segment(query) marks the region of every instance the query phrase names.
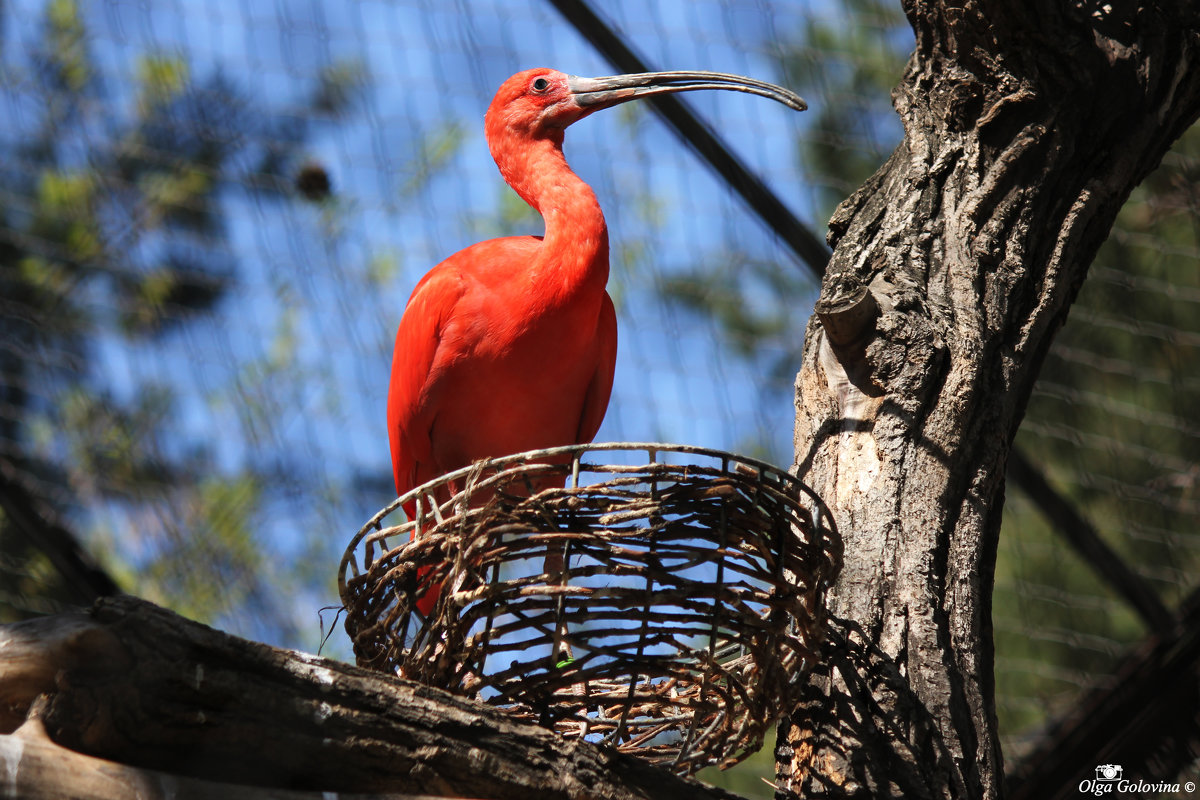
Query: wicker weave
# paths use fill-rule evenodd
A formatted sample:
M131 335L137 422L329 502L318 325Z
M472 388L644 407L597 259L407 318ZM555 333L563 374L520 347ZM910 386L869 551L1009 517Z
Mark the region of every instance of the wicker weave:
M356 535L342 562L339 585L358 663L483 700L568 735L599 741L690 773L709 764L728 765L759 748L764 734L791 701L822 637L824 594L840 567L840 542L821 501L798 480L768 464L718 451L661 444L605 444L537 451L488 462L427 484L384 509ZM414 598L440 583L437 605L427 619L416 610ZM419 503L416 519L387 526L385 521L413 498Z

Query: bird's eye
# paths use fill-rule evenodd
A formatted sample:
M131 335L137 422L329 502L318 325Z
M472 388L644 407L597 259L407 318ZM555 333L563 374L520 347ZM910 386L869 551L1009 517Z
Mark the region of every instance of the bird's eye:
M532 85L533 90L539 92L544 92L550 87L550 83L547 79L539 77L540 78L535 79Z

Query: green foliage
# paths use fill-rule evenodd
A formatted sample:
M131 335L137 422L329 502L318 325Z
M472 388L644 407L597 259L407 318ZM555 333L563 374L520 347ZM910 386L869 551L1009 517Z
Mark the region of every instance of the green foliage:
M169 521L162 548L139 573L139 593L186 616L197 619L211 619L215 611L241 607L257 592L263 591L264 557L252 524L261 498L260 480L252 474L230 479L205 478L198 483L189 503L183 507L184 517L177 522Z
M211 308L217 303L225 289L226 277L195 269L185 262L173 262L169 261L136 274L127 273L116 276L118 289L121 330L132 336L146 336L160 333L173 323L181 322L197 313Z
M180 56L157 55L144 55L139 61L138 76L141 93L139 105L143 114L152 114L156 108L160 107L183 93L190 81L190 67Z
M0 457L99 545L108 568L128 591L158 598L184 613L212 622L239 606L255 606L265 626L290 627L290 612L263 602L272 567L264 562L258 520L263 493L261 476L248 472L223 476L205 442L179 441L177 398L166 385L144 379L122 398L98 385L90 365L97 341L116 339L134 343L203 320L223 299L235 267L229 260L218 190L247 185L265 194L286 184L281 175L294 167L305 133L293 116L250 103L220 74L198 80L185 57L149 52L136 60L135 113L115 111L89 53L87 29L79 6L70 0L48 1L38 46L26 54L6 55L5 68L15 76L2 90L16 93L42 116L0 145L0 180L20 203L0 209L0 339ZM0 515L1 620L45 612L81 599L29 534ZM343 105L361 79L348 67L329 71L319 89L331 104L335 85ZM280 372L295 354L294 332L284 331L271 349L272 368Z
M48 56L46 63L53 79L60 88L70 93L82 93L88 86L92 76L92 66L87 52L85 32L76 0L52 0L48 5L46 18L47 46L44 54Z
M29 229L31 235L41 239L61 244L66 261L73 262L89 261L100 256L102 251L95 215L95 176L89 172L79 171L64 172L57 169L48 169L41 173L36 192L37 210Z
M774 790L770 780L774 775L775 766L774 759L775 736L773 731L766 738L763 748L732 768L723 771L717 767L710 767L700 771L696 777L702 782L728 790L749 800L770 800L774 795Z
M400 274L402 265L401 254L391 249L383 252L375 253L369 260L367 266L367 278L371 283L382 286L390 283Z
M411 199L426 187L430 179L455 157L460 150L465 138L463 126L452 120L427 133L419 140L416 153L408 162L402 171L407 175L401 186L400 193L402 198Z
M812 100L800 146L801 161L816 198L818 218L827 218L837 204L864 181L880 166L901 134L889 101L891 88L899 81L912 38L897 4L880 0L849 0L838 15L807 15L795 38L797 47L782 54L781 68ZM807 268L797 263L767 263L746 253L725 252L658 285L662 298L716 322L733 357L748 360L762 379L759 387L764 397L788 393L801 357L806 314L817 285ZM790 453L770 453L769 460L789 459Z
M1012 491L1006 504L993 601L998 715L1008 757L1017 757L1052 714L1072 707L1081 689L1089 685L1143 630L1132 612L1122 605L1091 568L1085 565L1021 494Z
M1200 510L1200 429L1193 412L1200 404L1200 281L1195 266L1200 247L1198 179L1200 175L1200 129L1193 128L1179 141L1160 169L1135 190L1121 213L1048 357L1017 439L1018 446L1044 468L1051 483L1074 504L1126 562L1161 595L1170 609L1195 588L1200 556L1194 523ZM1145 635L1144 625L1073 554L1025 503L1007 504L997 567L996 605L997 689L1002 727L1011 737L1072 706L1079 688L1099 680L1125 649Z
M82 385L77 384L67 388L59 398L52 417L60 432L59 441L65 438L70 451L66 469L76 485L86 485L103 496L131 498L143 497L152 498L184 479L177 465L168 464L161 455L158 440L160 427L172 410L171 393L162 387L145 386L134 402L128 405L117 403L111 397L99 395Z
M497 189L499 202L497 214L486 219L473 220L469 222L470 235L482 238L528 235L542 235L543 223L539 214L520 198L514 190L498 181Z
M828 219L836 205L866 180L881 165L901 134L890 104L890 90L898 83L912 45L911 33L898 4L890 0L848 0L842 4L842 17L809 15L799 39L804 44L785 58L785 71L814 86L811 92L817 99L808 114L802 149L807 170L819 196L818 219Z
M793 350L785 349L796 325L793 300L811 289L811 281L795 267L750 258L742 253L726 252L719 255L697 269L667 279L661 288L670 298L686 307L716 319L735 352L745 359L761 353L773 353L776 357L767 366L772 377L783 376L790 381L794 373Z
M330 115L338 115L346 113L362 90L369 82L364 66L359 61L342 61L330 65L322 70L311 105L314 110Z

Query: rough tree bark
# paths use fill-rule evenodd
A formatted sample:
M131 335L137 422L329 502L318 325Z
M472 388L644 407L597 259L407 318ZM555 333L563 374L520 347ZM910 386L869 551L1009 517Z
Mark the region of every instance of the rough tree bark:
M893 99L907 135L887 163L834 213L828 238L835 251L807 335L797 386L796 454L799 473L832 507L845 544L845 565L830 606L836 620L827 660L810 682L808 698L781 727L776 759L781 796L827 797L992 798L1001 795L1002 763L994 719L990 604L1007 454L1041 362L1122 202L1200 111L1200 6L1191 1L1130 3L1058 0L905 0L905 12L916 34L916 49Z
M1200 5L1188 0L1121 4L1102 0L905 0L918 45L894 99L907 136L885 166L840 207L830 225L834 250L797 381L797 471L833 508L845 545L845 566L830 607L835 617L826 658L810 681L808 697L781 726L777 754L780 795L813 797L996 798L1003 774L993 712L990 598L1006 457L1037 370L1123 200L1200 111ZM233 639L127 599L103 601L92 614L8 627L0 633L0 776L11 793L54 797L53 769L36 765L68 764L96 781L67 787L77 797L118 797L132 785L150 797L270 796L197 780L286 784L338 791L436 792L481 797L717 797L725 794L587 744L568 744L550 733L439 692L348 667Z
M571 742L546 729L512 719L507 713L430 688L333 661L242 640L184 619L143 601L126 597L100 600L90 612L0 626L0 792L4 797L121 800L132 797L208 800L263 798L313 800L331 795L419 800L432 797L571 800L628 800L673 797L719 800L735 796L674 775L641 760L584 742Z

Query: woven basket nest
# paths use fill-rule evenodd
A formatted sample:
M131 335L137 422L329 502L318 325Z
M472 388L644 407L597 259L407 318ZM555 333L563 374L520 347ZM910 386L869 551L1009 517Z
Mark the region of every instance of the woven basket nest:
M554 448L483 462L420 487L382 510L354 538L340 565L339 587L358 663L484 701L567 735L611 745L687 774L710 764L730 765L758 749L780 711L791 706L820 643L824 621L824 595L840 567L841 545L828 512L815 494L791 475L763 462L714 450L677 445L624 443ZM433 590L438 600L427 617L421 614L415 600ZM399 508L416 500L415 519L405 520Z

